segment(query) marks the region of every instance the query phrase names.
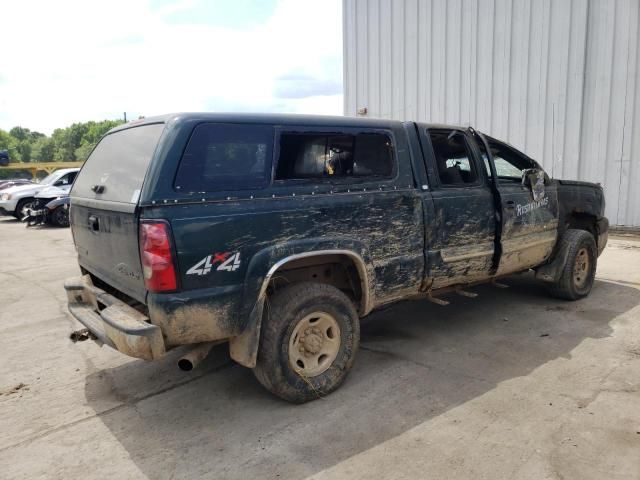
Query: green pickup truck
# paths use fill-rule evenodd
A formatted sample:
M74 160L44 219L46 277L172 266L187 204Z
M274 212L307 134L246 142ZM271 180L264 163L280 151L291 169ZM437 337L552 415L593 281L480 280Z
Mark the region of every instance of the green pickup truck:
M115 128L102 138L78 175L71 191L70 221L82 275L65 282L70 311L95 340L134 357L156 361L173 347L186 346L180 365L192 369L216 342L228 342L231 358L254 371L258 380L273 393L292 402L304 402L329 393L341 384L353 364L359 343L360 319L381 306L421 295L441 304L446 293L532 268L555 296L574 301L587 295L592 288L598 257L608 240L602 187L591 183L550 179L537 162L507 144L469 128L387 120L314 116L186 113L149 118Z

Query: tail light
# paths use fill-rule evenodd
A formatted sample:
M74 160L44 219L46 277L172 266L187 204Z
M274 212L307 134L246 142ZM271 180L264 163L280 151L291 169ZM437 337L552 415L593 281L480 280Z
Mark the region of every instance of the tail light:
M140 255L145 285L148 290L154 292L163 292L176 290L176 273L172 254L169 224L163 221L157 221L155 222L144 222L140 224Z

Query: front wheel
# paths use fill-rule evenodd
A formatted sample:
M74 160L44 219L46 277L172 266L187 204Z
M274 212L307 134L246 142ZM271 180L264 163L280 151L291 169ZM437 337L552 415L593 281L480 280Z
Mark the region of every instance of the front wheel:
M593 235L587 231L574 229L569 229L565 233L562 239L563 245L567 250L567 256L565 265L557 282L551 286L551 294L557 297L568 300L576 300L585 297L590 293L595 277L597 261L597 250L595 241Z
M260 343L257 362L254 373L259 382L272 393L290 402L303 403L327 395L339 387L352 367L359 344L359 318L352 301L341 291L330 285L306 282L292 285L268 297L262 323Z
M19 201L16 206L13 216L19 220L23 219L27 212L27 209L32 207L34 200L33 198L26 198Z
M68 209L65 209L64 206L58 206L54 211L50 213L51 222L55 225L59 227L69 227L70 224L69 219Z

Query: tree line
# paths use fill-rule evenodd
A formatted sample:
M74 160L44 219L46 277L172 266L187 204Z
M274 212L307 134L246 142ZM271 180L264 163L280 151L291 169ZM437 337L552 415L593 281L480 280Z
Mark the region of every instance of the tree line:
M0 129L0 150L8 150L10 162L61 162L84 161L102 136L109 130L123 123L123 120L105 120L97 122L93 121L81 123L75 123L68 127L55 129L51 136L19 126L12 128L8 132Z

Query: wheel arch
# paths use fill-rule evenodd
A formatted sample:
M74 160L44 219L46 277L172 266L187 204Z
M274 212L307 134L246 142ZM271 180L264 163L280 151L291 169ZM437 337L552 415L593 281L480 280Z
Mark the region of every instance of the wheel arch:
M18 208L26 202L32 201L36 199L34 195L27 195L23 197L16 200L16 205L14 211L14 215L16 215L20 212L18 212Z
M255 368L258 350L263 309L268 287L276 274L295 262L302 260L329 258L330 259L341 258L350 261L357 272L361 296L356 305L360 316L364 316L372 310L373 304L373 272L367 250L360 242L350 242L346 245L339 245L331 247L337 243L330 241L318 248L308 248L312 245L297 245L287 249L282 247L266 249L253 257L248 268L245 294L243 303L245 307L241 313L244 321L244 327L241 334L230 339L230 353L232 358L239 363L250 368Z
M371 309L371 290L369 278L365 262L361 256L353 251L345 249L329 249L325 250L312 251L289 255L276 262L269 270L265 276L259 294L259 298L264 296L269 285L277 272L284 270L289 266L300 260L319 259L325 259L330 262L337 257L347 259L355 268L358 274L359 287L361 294L357 302L358 311L361 316L366 315Z
M565 218L565 230L572 229L585 230L592 234L597 243L598 234L597 227L598 217L591 213L575 211L568 212Z

